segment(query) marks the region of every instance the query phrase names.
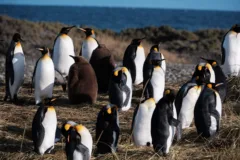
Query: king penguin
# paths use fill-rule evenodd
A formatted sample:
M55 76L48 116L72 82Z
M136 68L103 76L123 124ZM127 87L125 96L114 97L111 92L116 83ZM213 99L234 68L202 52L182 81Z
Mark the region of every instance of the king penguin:
M127 68L125 67L119 67L115 69L112 75L109 88L109 97L110 103L116 105L119 109L121 111L126 111L131 107L132 95L132 81L131 76Z
M92 52L97 48L99 44L97 40L95 38L95 33L93 29L89 28L78 28L82 31L85 32L86 37L82 44L82 47L80 52L80 56L82 56L89 62L90 59L92 55Z
M174 114L175 111L173 103L175 96L175 94L173 90L167 89L164 91L164 95L163 97L157 104L152 116L151 123L151 128L152 142L154 150L160 155L164 155L168 154L175 134L176 128L176 127L180 128L179 127L180 122L176 119L176 114Z
M56 38L54 42L53 52L52 57L55 68L55 69L61 76L62 77L58 79L59 81L62 85L63 90L66 91L66 78L68 75L69 70L70 66L74 63L74 61L69 55L75 56L73 41L72 41L71 37L68 36L69 31L76 26L72 26L70 27L63 27L60 32L58 36Z
M107 49L105 45L101 44L93 51L90 61L90 65L91 64L95 72L97 78L98 86L98 91L101 92L106 93L108 90L110 80L111 76L112 73L115 68L116 64L113 56L109 49Z
M132 79L132 83L135 85L137 85L143 82L143 66L145 59L145 54L144 49L141 44L141 43L144 38L140 38L142 39L133 39L131 43L127 48L125 51L123 59L123 66L125 66L129 71L131 75Z
M103 107L98 114L96 126L96 140L98 143L96 144L97 148L97 153L101 154L112 153L116 152L120 131L119 123L118 110L116 106L111 104L107 104L109 105Z
M209 83L211 75L208 69L205 64L206 63L202 64L201 63L196 66L195 71L193 75L191 80L183 85L179 90L176 96L175 101L175 106L177 111L178 119L181 123L182 127L182 129L187 128L191 125L194 115L194 108L202 90L202 85L205 83Z
M67 128L67 133L65 150L67 157L68 160L90 160L91 156L92 144L92 139L91 135L86 127L82 126L84 125L69 126L69 124L67 124L66 123L65 128Z
M79 124L75 123L77 122L72 121L68 121L66 122L62 125L61 132L64 137L67 138L68 134L68 129L69 131L70 127L74 127Z
M71 103L74 104L84 103L88 103L92 104L96 102L97 99L98 87L96 76L94 71L92 67L84 58L80 56L75 56L77 57L70 56L74 59L75 63L70 67L68 79L68 97Z
M166 59L153 59L155 60L151 60L152 68L152 70L149 79L145 84L144 86L145 90L144 91L144 95L146 99L149 98L154 98L154 99L156 103L162 98L165 86L165 73L163 69L162 67L161 69L161 63Z
M37 48L38 50L42 52L42 56L37 60L34 70L32 78L32 83L34 84L34 88L35 100L36 104L40 103L41 102L46 98L50 99L51 101L53 89L55 77L55 73L54 66L53 62L49 55L49 49L45 47L43 48Z
M216 88L216 89L218 92L221 98L221 100L223 103L226 97L227 91L227 82L226 77L223 71L222 70L222 69L216 60L208 59L204 59L206 58L200 57L208 63L211 64L212 67L215 73L215 82L216 84L220 84L221 82L221 85L218 85Z
M8 97L15 102L17 102L17 95L19 91L20 87L23 83L24 79L25 57L23 51L20 41L22 41L22 39L19 33L15 33L12 38L12 40L7 52L6 56L5 71L5 85L6 87L4 100L5 102L8 98Z
M198 134L204 137L208 138L214 136L219 130L220 122L222 111L222 105L220 97L218 93L215 89L218 84L209 83L205 85L203 90L200 96L199 97L194 110L194 115L195 125L197 129Z
M240 68L240 29L240 24L236 24L231 27L231 28L225 35L223 39L221 47L222 49L222 67L224 72L226 76L239 76Z
M151 127L151 123L152 115L154 111L156 106L155 102L153 98L149 98L144 101L135 109L132 122L132 129L133 141L136 146L149 146L152 144Z
M45 153L50 153L53 148L54 150L55 132L56 134L57 123L57 119L56 112L54 108L55 107L49 106L47 107L40 103L40 106L37 111L34 117L32 124L32 138L34 146L34 150L39 154L43 155Z

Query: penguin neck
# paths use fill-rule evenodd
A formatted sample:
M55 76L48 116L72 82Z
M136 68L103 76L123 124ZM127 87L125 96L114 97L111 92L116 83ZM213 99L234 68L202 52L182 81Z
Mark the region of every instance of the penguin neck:
M46 53L42 55L42 60L46 60L50 59L49 53Z
M59 35L63 38L69 37L68 36L68 34L64 33L62 33Z
M14 50L14 54L20 54L18 53L23 54L23 52L22 47L20 42L16 42L15 49Z
M93 39L91 38L95 39L95 34L90 35L86 36L86 39Z

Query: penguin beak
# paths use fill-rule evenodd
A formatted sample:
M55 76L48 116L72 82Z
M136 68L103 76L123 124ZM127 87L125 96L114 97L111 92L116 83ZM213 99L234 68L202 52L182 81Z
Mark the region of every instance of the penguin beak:
M36 48L37 50L41 51L45 50L42 48Z
M208 61L208 60L202 57L199 58L206 61Z
M85 32L87 31L83 28L77 28L80 29L80 30Z
M71 58L75 59L75 57L71 55L68 56L73 57Z
M71 29L77 27L75 25L68 28L70 31Z
M67 140L68 144L70 141L70 136L68 135Z

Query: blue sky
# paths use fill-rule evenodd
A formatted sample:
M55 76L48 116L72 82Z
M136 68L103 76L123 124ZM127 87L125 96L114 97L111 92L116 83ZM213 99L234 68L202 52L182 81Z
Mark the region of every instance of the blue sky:
M188 9L195 9L216 10L227 10L240 11L240 0L0 0L0 4L18 4L39 5L61 5L82 6L98 6L119 7L135 7L160 8L167 8Z

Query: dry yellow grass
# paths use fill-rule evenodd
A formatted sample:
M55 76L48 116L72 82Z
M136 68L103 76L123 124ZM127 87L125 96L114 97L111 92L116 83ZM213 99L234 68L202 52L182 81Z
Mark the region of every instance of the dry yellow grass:
M175 159L183 160L188 159L240 159L240 119L233 107L234 102L228 102L223 105L223 114L220 131L219 135L212 139L204 139L198 136L194 126L189 129L184 131L182 140L174 143L170 150L170 154L166 157L162 157L154 153L153 149L150 147L135 147L132 143L130 130L132 117L134 108L139 102L139 97L141 93L141 87L137 87L134 91L132 108L128 112L120 113L120 122L121 134L119 142L119 147L118 151L115 155L109 154L103 156L95 157L93 154L92 159L97 159L101 160L114 159L126 160L142 159L146 160L149 159L153 160L158 159L170 160ZM61 142L57 142L53 153L42 156L38 155L33 152L33 145L31 139L31 125L33 117L37 109L34 103L34 98L30 91L29 87L24 86L20 92L19 97L22 102L22 105L15 105L8 102L6 103L1 100L0 113L0 159L5 160L14 160L19 159L23 160L28 159L38 160L47 159L61 160L66 158L64 151L64 138ZM97 114L102 106L106 105L108 102L108 95L99 95L97 103L93 105L84 104L80 105L69 105L66 93L62 92L61 87L55 85L54 96L59 96L54 105L57 113L58 123L59 128L65 120L72 120L85 125L90 131L94 140L95 138L95 125ZM167 87L174 88L178 88L180 84L167 84ZM0 88L0 97L4 97L4 89L2 85ZM94 141L93 151L94 150L96 141Z

